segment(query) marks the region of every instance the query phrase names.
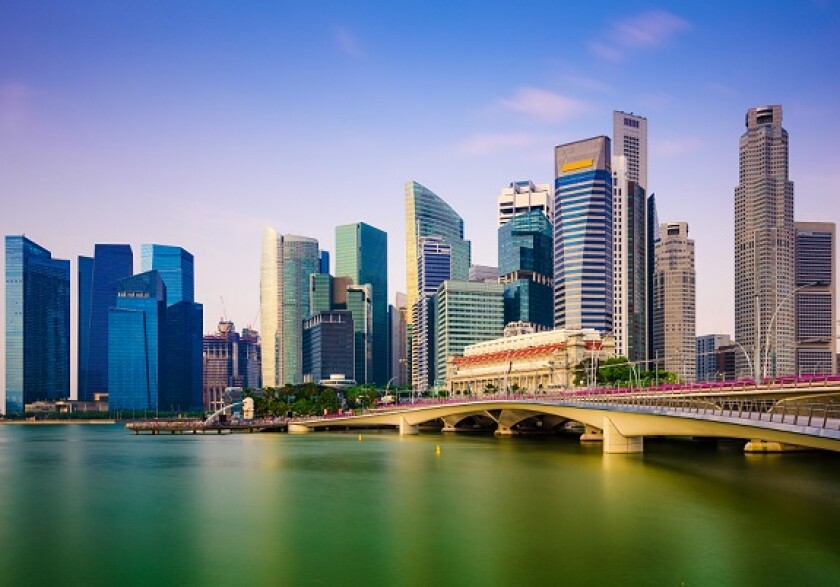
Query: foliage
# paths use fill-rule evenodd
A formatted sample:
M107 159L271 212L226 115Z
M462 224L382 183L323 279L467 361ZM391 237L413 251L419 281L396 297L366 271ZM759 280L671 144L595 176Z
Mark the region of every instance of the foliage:
M311 383L295 385L288 384L281 388L268 387L263 389L261 394L250 389L243 391L243 397L252 397L254 400L255 416L259 418L264 417L283 417L289 412L296 416L322 415L325 410L329 413L338 411L340 404L340 400L336 391L327 387Z
M660 368L653 370L641 370L641 365L635 367L625 356L611 358L601 361L596 360L596 385L610 387L646 387L658 384L678 382L678 376L674 373L666 371ZM573 385L584 386L589 384L592 362L592 358L587 358L576 366Z

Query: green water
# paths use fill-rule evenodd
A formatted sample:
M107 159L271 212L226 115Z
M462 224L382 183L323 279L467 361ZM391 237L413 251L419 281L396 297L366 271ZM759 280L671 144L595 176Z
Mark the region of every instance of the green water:
M392 433L338 434L135 437L118 426L0 426L0 585L672 585L840 585L840 455L816 453L745 457L736 444L648 443L645 455L601 455L600 446L586 447L564 439L499 439L483 436L422 435L402 438Z

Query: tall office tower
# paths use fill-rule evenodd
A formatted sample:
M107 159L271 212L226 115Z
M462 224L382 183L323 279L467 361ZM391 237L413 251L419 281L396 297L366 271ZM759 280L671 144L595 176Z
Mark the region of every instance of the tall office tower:
M655 323L655 318L653 308L653 283L655 267L655 247L659 237L659 225L655 194L651 194L647 197L646 226L646 260L645 273L646 285L645 289L646 307L646 354L649 361L656 358L653 346Z
M726 373L721 371L718 367L718 358L720 354L720 349L733 346L730 335L726 334L710 334L696 337L695 344L696 359L695 366L695 381L699 382L721 380L725 378Z
M109 365L108 372L109 410L156 410L159 406L162 377L162 361L165 355L164 351L167 307L167 289L158 271L153 270L122 279L118 284L116 306L109 309L108 354Z
M479 265L472 264L469 268L468 277L468 281L475 282L482 282L497 283L499 278L499 268L495 266Z
M141 272L157 270L167 287L167 299L170 306L183 301L194 302L194 260L192 254L180 247L156 244L142 244L141 249Z
M158 404L159 409L168 411L203 410L203 305L195 302L194 293L194 256L181 247L156 244L144 244L141 248L141 267L143 272L157 271L166 286L167 313L164 330L166 351L163 356L161 367L161 383Z
M318 313L324 311L330 311L333 307L333 283L334 279L331 275L322 273L310 274L309 289L309 294L310 306L307 316L313 316Z
M319 272L323 274L330 274L330 256L329 251L323 250L319 254Z
M634 361L645 360L647 353L647 207L647 121L644 117L617 111L613 115L614 136L612 145L613 185L613 213L614 313L613 332L616 343L616 353Z
M49 251L21 235L5 237L6 346L5 350L6 368L5 414L23 414L25 404L40 400L53 400L70 397L70 264L68 260L53 259Z
M516 216L498 229L498 239L499 281L504 284L505 298L505 323L514 322L528 322L549 329L553 328L553 288L552 284L553 264L553 238L552 225L541 210L534 210Z
M407 316L408 310L406 296L403 292L397 292L395 298L395 304L390 306L391 344L391 372L394 386L398 387L408 385L410 381L408 374L408 345Z
M549 219L553 218L553 197L550 184L535 184L529 180L512 182L508 187L503 188L498 198L498 223L500 227L507 223L514 216L535 210L539 210Z
M412 354L411 359L412 385L414 389L424 390L435 383L435 305L433 299L440 285L451 277L453 248L440 237L421 237L418 242L418 250L417 269L419 296L412 307Z
M384 387L388 380L389 367L388 362L389 351L388 346L389 337L388 326L387 233L365 223L360 222L336 227L336 276L351 277L355 284L367 284L371 285L372 305L372 362L368 369L369 377L367 381Z
M303 382L314 382L329 379L331 375L340 375L347 379L354 379L355 367L354 338L354 329L352 313L347 310L332 310L317 313L304 321L303 330Z
M368 284L361 285L350 285L345 288L347 300L346 305L352 316L354 337L354 352L355 360L354 377L359 384L373 383L371 370L372 366L373 346L372 342L373 336L373 299L372 286Z
M236 331L233 322L220 320L217 332L203 336L203 364L204 368L203 387L204 393L203 402L205 411L214 412L225 406L225 388L236 387L255 389L260 389L260 350L258 333L244 328L240 336Z
M795 271L796 362L798 374L821 373L837 373L836 342L837 338L836 295L836 225L829 222L796 222Z
M696 322L695 315L696 301L695 284L694 241L688 238L688 224L683 222L661 224L660 238L656 245L656 269L654 279L654 313L655 319L654 348L655 356L662 361L666 370L678 374L681 380L690 382L694 380L696 357Z
M453 280L443 282L439 287L435 297L436 307L436 323L435 362L436 380L443 380L446 376L446 361L449 357L463 355L465 346L501 337L504 330L504 285L499 283L479 283Z
M78 256L78 296L77 373L77 398L82 401L93 401L95 393L108 393L108 309L116 306L118 281L133 275L133 254L130 246L121 244L95 244L94 257Z
M470 266L470 241L464 240L464 224L462 218L443 200L425 187L414 181L407 181L406 186L406 238L407 306L412 308L419 295L417 270L419 253L418 244L420 238L428 236L440 236L452 249L451 279L467 280Z
M554 328L575 329L592 328L604 333L613 330L613 203L610 139L604 135L555 147L554 252Z
M289 383L302 383L302 334L303 320L308 316L310 308L309 292L310 274L319 273L320 265L318 241L312 238L290 235L280 235L273 229L266 227L263 234L260 282L260 313L261 319L263 387L279 387Z
M735 339L753 355L753 367L759 377L765 368L763 353L766 346L770 350L766 368L767 376L782 375L795 373L795 328L794 305L790 299L794 289L794 187L788 176L788 133L782 126L782 107L777 105L749 109L746 116L746 131L740 138L739 184L735 191ZM746 373L746 361L739 358L739 373Z

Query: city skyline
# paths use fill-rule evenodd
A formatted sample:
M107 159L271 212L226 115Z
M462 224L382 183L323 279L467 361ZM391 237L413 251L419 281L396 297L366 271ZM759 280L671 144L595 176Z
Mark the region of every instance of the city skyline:
M462 49L488 47L479 35L511 16L502 10L485 15L473 31L466 25L468 15L447 7L453 30L412 12L390 12L368 23L364 9L336 8L327 20L315 9L300 8L267 15L249 43L233 46L257 16L242 8L228 24L220 4L197 16L222 34L217 42L196 30L174 27L182 9L174 8L160 24L143 9L116 11L105 5L74 15L57 6L55 24L45 24L30 7L15 7L0 29L5 40L0 81L0 164L5 206L0 225L5 234L25 234L71 263L71 310L76 309L76 255L87 254L94 243L165 242L181 245L196 255L196 297L206 302L204 330L210 332L223 312L239 325L258 327L260 231L265 224L329 244L336 225L364 221L391 234L388 302L403 285L403 182L411 178L429 187L464 217L465 237L473 242L473 263L495 265L497 193L513 179L551 180L551 150L563 142L609 132L612 110L634 111L651 121L650 191L656 194L662 221L689 221L697 248L697 333L733 332L732 192L737 183L738 139L745 109L764 104L782 104L790 137L791 179L797 186L797 221L840 221L832 154L838 122L828 115L837 83L821 74L836 46L829 24L838 7L816 4L779 7L762 15L746 6L726 9L681 7L678 14L618 4L550 48L505 45L491 50L484 61L464 56ZM289 85L270 83L259 74L275 58L279 78L287 79L302 65L301 80L315 85L331 74L352 88L339 100L319 99L307 105L308 90L288 91L282 100L267 99ZM292 37L309 35L322 41L310 54L270 43L271 24L288 21L301 25ZM402 41L414 17L440 37L442 45L417 56ZM341 200L364 202L363 213L316 188L312 178L325 166L342 181ZM410 96L392 91L394 66L403 64L422 81ZM758 34L761 24L782 25L790 28L790 42L782 49ZM217 62L196 54L181 43L181 36L216 48ZM779 66L772 79L748 65L758 56ZM304 206L314 189L330 213L309 214ZM238 68L260 43L272 50L238 74ZM617 94L616 87L625 88L630 68L640 90ZM125 200L146 201L125 220ZM106 21L111 25L108 38L90 26ZM520 13L550 11L548 6L531 5ZM323 137L321 124L332 128L331 145ZM225 116L230 99L240 114ZM30 52L27 39L45 41ZM445 55L447 72L434 71ZM726 63L726 68L700 67L711 62ZM715 44L703 33L716 27ZM218 80L208 73L210 66L219 66ZM617 29L638 33L618 39ZM454 78L469 71L467 83ZM182 73L180 84L166 84ZM443 82L451 93L440 95Z

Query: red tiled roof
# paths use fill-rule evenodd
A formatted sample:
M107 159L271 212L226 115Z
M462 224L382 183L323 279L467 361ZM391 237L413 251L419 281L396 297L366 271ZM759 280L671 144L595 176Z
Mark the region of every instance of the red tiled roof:
M548 354L555 350L564 348L566 343L555 343L519 349L514 349L476 355L459 357L453 357L454 364L461 366L495 362L503 360L509 360L523 358L535 357Z

